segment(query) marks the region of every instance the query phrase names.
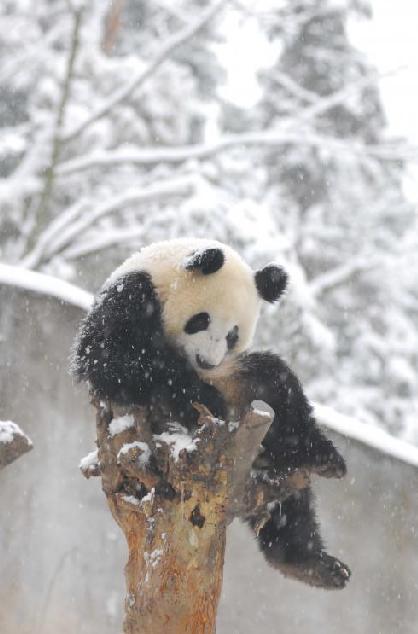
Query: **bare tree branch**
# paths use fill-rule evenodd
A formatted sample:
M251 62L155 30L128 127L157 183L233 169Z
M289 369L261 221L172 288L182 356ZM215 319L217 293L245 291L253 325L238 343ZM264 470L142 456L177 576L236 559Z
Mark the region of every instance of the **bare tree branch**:
M108 100L80 124L61 137L64 142L69 142L81 134L91 125L109 113L113 108L126 99L134 92L144 85L147 80L154 75L157 70L171 55L175 50L191 38L205 26L225 4L225 0L218 0L211 6L191 25L186 27L172 37L162 48L155 58L145 69L140 72L129 82L113 93Z
M190 177L181 177L167 180L143 189L134 189L128 190L93 209L88 209L88 201L80 201L63 212L40 237L32 252L22 262L23 266L37 267L48 261L68 247L72 245L78 236L82 234L98 220L106 216L121 210L129 205L178 196L185 197L190 196L194 190L194 179ZM115 243L114 239L108 243Z

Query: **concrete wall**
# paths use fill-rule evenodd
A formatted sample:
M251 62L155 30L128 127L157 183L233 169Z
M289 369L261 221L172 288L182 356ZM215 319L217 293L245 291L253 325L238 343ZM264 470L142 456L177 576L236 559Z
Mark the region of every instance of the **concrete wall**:
M10 418L20 424L34 441L34 450L0 473L0 632L7 634L114 634L120 630L120 611L123 599L123 567L126 557L126 548L121 533L110 517L97 480L83 480L78 470L79 459L93 448L94 424L85 389L74 387L67 371L68 352L81 313L52 299L36 297L0 286L0 419ZM350 585L343 592L328 592L312 589L282 577L267 567L245 527L235 523L229 530L223 593L219 614L218 634L249 634L267 632L318 634L371 634L416 633L418 629L417 581L418 577L417 496L418 470L339 436L336 440L347 459L350 471L344 482L316 480L319 513L329 551L349 563L354 573Z

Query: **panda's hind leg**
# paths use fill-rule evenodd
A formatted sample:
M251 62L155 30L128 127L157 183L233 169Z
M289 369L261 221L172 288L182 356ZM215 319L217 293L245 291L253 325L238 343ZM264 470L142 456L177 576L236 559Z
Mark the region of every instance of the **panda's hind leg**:
M327 554L324 548L314 510L311 489L307 488L299 491L277 506L272 513L270 518L257 533L257 523L255 519L249 522L256 534L259 546L269 564L287 576L304 582L309 585L329 589L340 589L346 585L350 577L351 573L347 565Z

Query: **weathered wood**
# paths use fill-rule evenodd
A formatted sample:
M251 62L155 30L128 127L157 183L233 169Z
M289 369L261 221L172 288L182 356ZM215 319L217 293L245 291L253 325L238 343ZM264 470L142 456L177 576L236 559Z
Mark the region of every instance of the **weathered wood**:
M112 515L123 531L128 544L129 556L125 571L127 590L124 625L124 634L214 634L217 606L221 590L227 525L233 518L249 516L256 512L268 518L267 506L269 501L287 497L290 491L306 485L304 477L286 486L287 479L272 482L256 473L250 478L250 470L260 444L272 421L271 413L252 409L246 414L240 423L226 423L213 417L203 405L195 405L200 414L198 429L190 436L177 430L153 436L144 410L137 408L129 410L113 407L111 403L96 403L97 453L90 454L80 465L84 476L101 475L103 488Z
M17 459L22 455L30 451L33 447L31 440L22 432L18 425L9 421L5 422L0 422L0 470Z

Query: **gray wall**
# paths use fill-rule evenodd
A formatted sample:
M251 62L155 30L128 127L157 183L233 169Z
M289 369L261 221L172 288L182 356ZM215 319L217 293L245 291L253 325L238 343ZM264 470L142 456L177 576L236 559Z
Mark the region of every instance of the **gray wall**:
M118 528L111 519L97 480L85 481L78 472L79 459L94 447L94 424L85 389L74 387L67 371L67 355L81 312L51 299L40 298L6 287L0 288L0 419L10 418L21 425L34 441L35 450L0 472L0 632L7 634L98 634L114 634L120 630L120 610L123 598L123 567L126 557L125 543ZM235 523L229 530L223 593L219 614L218 633L223 634L248 634L258 632L345 634L351 633L411 634L418 631L418 603L417 599L418 555L416 527L418 515L417 470L347 439L335 437L349 464L349 474L344 482L316 480L319 513L329 551L350 564L354 576L347 589L341 592L328 592L312 589L282 577L266 566L244 526Z

